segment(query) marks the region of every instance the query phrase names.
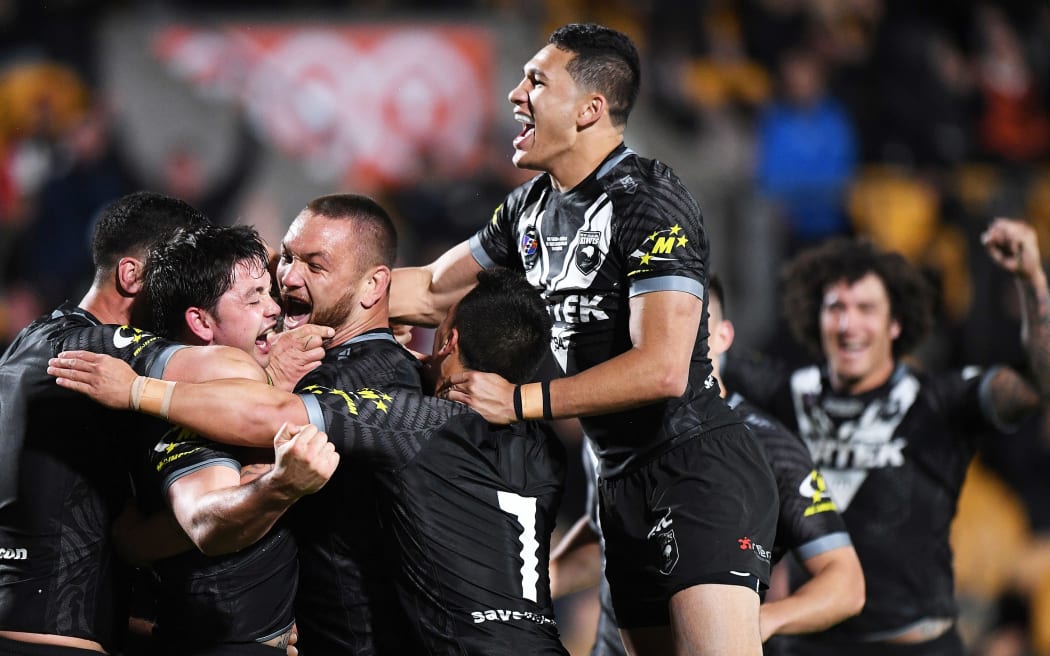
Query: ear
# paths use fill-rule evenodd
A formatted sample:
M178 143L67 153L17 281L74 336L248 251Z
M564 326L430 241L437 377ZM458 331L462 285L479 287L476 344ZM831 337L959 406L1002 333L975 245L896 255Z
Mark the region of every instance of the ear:
M190 307L185 311L184 316L185 323L190 332L206 343L211 343L214 335L214 318L206 310L196 307Z
M890 326L890 333L891 341L896 339L900 336L901 330L900 322L896 320L892 320Z
M578 128L585 128L598 122L606 112L607 108L607 102L604 96L597 94L590 94L586 99L585 103L580 109L577 116L577 124Z
M381 301L387 298L391 282L391 270L387 267L382 265L375 268L372 273L366 281L364 292L360 296L360 303L366 308L371 308Z
M709 349L713 358L729 350L735 338L735 328L730 320L721 320L716 323L709 338Z
M452 327L443 343L434 355L444 357L456 353L458 350L458 328Z
M143 263L139 259L131 257L123 257L118 262L116 268L116 283L119 291L122 295L133 296L137 295L142 289L142 281Z

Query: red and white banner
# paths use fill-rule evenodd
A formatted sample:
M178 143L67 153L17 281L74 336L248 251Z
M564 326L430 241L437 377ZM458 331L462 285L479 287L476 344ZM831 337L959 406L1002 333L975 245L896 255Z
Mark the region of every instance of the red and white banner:
M301 159L318 180L341 180L350 187L392 184L409 179L437 164L447 173L469 170L480 162L484 139L498 94L494 86L494 55L489 31L476 27L386 24L342 26L284 26L237 24L216 28L178 26L161 30L154 39L154 51L172 71L205 93L237 101L258 131L284 152Z

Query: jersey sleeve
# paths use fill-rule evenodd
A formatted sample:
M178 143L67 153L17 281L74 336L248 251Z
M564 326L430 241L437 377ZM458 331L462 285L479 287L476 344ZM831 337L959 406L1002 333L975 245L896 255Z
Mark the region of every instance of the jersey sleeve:
M804 443L780 423L745 403L739 409L748 425L758 437L776 478L780 500L776 538L775 555L778 558L788 551L793 551L801 561L838 547L851 545L851 541L844 521L831 497L823 477L814 464Z
M640 183L632 193L630 185L615 192L614 200L620 220L613 242L618 251L617 255L624 263L632 297L654 291L683 291L702 299L707 285L708 245L700 209L695 200L668 169L654 176L645 190Z
M312 424L325 431L339 453L347 457L367 459L375 466L387 469L398 469L412 460L434 432L456 415L471 411L465 406L423 395L415 390L400 388L385 390L367 388L351 391L309 385L300 394Z
M218 466L228 467L240 472L242 463L230 449L208 440L188 430L178 427L173 427L161 439L154 448L151 454L151 463L158 478L165 498L172 484L183 477L209 467Z
M483 268L504 267L519 271L522 266L520 253L527 253L532 249L538 249L539 245L535 236L531 236L527 233L521 236L522 243L518 243L517 220L522 207L528 204L528 198L541 192L536 183L544 176L539 176L531 181L515 189L505 199L494 211L490 220L469 239L468 243L472 256Z
M1017 426L1006 423L999 417L991 401L990 384L999 367L985 368L970 366L944 373L935 377L927 383L929 391L933 393L936 403L942 406L945 416L950 417L955 430L960 434L968 437L975 443L978 435L989 430L1000 432L1013 432Z
M66 350L85 350L112 356L127 362L139 375L161 378L172 355L178 350L187 346L129 326L100 325L91 327L80 326L63 332L56 336L53 346L55 353Z

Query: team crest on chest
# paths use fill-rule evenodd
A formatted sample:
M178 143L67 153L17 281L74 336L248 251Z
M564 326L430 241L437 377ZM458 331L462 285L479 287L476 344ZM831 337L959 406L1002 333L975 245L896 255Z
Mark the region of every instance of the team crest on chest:
M575 262L578 269L585 274L589 274L596 270L601 263L602 259L602 253L599 247L601 237L601 233L597 231L581 231L579 234L579 242L576 251L576 255Z
M537 262L539 250L539 240L538 231L534 225L530 225L526 229L521 237L519 246L523 263L526 270L531 270Z

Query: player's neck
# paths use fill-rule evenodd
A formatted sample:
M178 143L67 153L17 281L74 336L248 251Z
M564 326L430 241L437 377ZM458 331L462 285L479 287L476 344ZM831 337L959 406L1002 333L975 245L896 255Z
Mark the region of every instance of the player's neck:
M354 317L349 317L342 325L335 327L335 333L328 343L332 346L342 344L351 339L368 331L390 327L388 314L383 312L361 314Z
M92 286L77 305L91 314L104 324L126 325L130 323L131 310L133 297L123 295L112 289L100 288L97 283Z
M721 398L725 398L727 395L725 386L721 379L719 368L717 364L717 357L711 358L712 362L712 371L711 375L718 386L719 390L719 394Z
M561 193L572 189L594 172L609 155L615 149L623 142L622 134L618 132L609 133L586 138L581 137L577 143L558 161L553 164L548 171L555 189Z

